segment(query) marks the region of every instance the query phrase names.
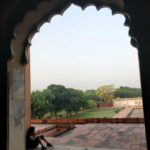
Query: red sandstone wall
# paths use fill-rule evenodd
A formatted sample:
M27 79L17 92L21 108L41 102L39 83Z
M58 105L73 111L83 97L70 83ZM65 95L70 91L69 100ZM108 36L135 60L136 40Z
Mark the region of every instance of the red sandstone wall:
M30 122L33 124L79 124L94 123L144 123L144 118L94 118L90 119L90 118L88 119L49 119L45 120L41 119L35 119Z

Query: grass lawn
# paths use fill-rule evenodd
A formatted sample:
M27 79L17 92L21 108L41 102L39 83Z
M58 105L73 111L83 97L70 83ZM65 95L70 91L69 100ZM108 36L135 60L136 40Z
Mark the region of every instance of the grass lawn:
M114 108L112 109L101 109L89 112L87 112L79 114L72 116L66 117L69 118L77 118L75 119L80 118L111 118L122 109Z

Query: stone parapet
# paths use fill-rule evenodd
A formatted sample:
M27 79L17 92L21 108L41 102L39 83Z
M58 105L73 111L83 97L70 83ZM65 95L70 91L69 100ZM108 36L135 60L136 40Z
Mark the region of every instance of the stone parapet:
M31 120L31 123L34 124L81 124L96 123L144 123L144 118L89 118L85 119L49 119L45 120L41 119L35 119Z

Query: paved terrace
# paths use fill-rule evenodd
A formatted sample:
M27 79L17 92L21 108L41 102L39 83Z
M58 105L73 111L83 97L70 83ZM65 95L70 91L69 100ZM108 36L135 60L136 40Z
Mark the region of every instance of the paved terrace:
M53 144L56 145L69 146L80 147L85 148L89 148L86 150L90 150L91 147L96 148L100 150L111 149L115 149L115 150L119 149L124 150L146 150L146 148L145 128L144 124L105 124L101 123L103 124L92 124L76 125L76 128L66 133L54 138L50 137L47 137L47 140ZM63 147L62 150L71 150L66 147ZM56 150L59 149L60 148L56 148ZM73 150L75 149L70 149Z
M56 145L52 148L48 148L45 150L110 150L110 149L98 148L86 147L82 147L68 146ZM35 149L34 150L41 150L41 147L39 147ZM121 150L119 149L113 149L115 150ZM31 149L28 150L33 150L34 149ZM112 150L112 149L111 149L111 150Z
M129 115L128 117L131 118L135 118L139 117L140 118L144 118L143 109L133 109L133 110Z
M112 117L115 118L127 118L129 114L133 109L134 108L124 108L124 109Z

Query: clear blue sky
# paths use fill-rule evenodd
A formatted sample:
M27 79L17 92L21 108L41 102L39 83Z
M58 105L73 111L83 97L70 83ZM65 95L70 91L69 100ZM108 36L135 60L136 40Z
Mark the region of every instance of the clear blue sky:
M31 52L31 89L34 90L38 89L41 90L45 88L51 84L61 84L73 88L86 90L87 89L97 89L100 85L112 84L116 87L121 85L123 86L140 87L139 68L137 50L130 45L130 38L128 35L128 27L124 27L124 16L119 14L112 16L110 9L104 8L99 11L96 10L94 6L90 6L83 11L78 7L73 5L66 10L63 16L57 15L51 19L51 23L47 23L42 26L39 33L35 35L32 41Z

